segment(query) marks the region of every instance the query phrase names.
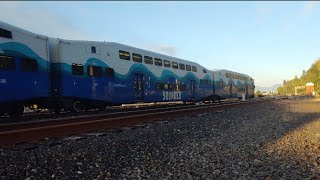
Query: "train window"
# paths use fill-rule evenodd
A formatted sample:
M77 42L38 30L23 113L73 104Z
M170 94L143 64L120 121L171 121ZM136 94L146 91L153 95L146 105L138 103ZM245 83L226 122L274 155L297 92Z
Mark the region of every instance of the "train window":
M175 91L179 91L179 84L173 84L173 88Z
M114 69L112 68L107 68L105 69L106 73L106 76L112 78L114 77Z
M179 86L180 91L186 91L186 84L182 83L184 84L180 84L180 88Z
M185 70L185 64L179 63L179 67L181 70Z
M98 66L88 66L87 69L88 75L94 77L98 77L102 76L102 67Z
M0 56L0 69L3 70L11 70L15 69L15 62L13 57L9 56Z
M12 32L4 29L0 28L0 37L2 37L12 39Z
M155 59L155 65L158 66L162 66L162 59L156 58Z
M134 63L135 62L143 63L142 62L142 55L133 53L132 55Z
M203 73L207 73L207 70L203 69Z
M91 52L95 54L96 54L96 47L94 46L91 47Z
M80 64L73 63L72 66L72 74L75 75L83 75L83 70L84 72L83 67L83 66L84 65Z
M200 85L203 85L203 79L200 79Z
M177 69L178 69L178 63L176 62L172 62L172 68Z
M163 83L157 83L157 90L159 90L159 91L164 89L164 87Z
M144 62L147 64L153 64L153 58L149 56L144 56Z
M38 64L36 60L35 59L27 58L23 58L21 61L22 72L23 71L31 71L33 72L38 70Z
M197 67L196 66L192 66L192 70L193 72L197 72Z
M126 51L120 50L119 51L119 58L125 60L130 60L130 53Z
M190 65L186 65L186 71L191 71L191 66Z
M225 83L222 81L220 81L220 85L221 87L225 87Z
M170 69L171 65L170 61L166 60L163 60L164 63L164 67L169 67Z
M168 83L167 82L164 86L165 90L172 90L172 85Z

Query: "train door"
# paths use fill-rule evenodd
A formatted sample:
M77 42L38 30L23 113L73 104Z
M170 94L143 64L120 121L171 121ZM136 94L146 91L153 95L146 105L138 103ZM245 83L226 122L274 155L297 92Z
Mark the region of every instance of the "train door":
M0 102L5 102L12 101L16 100L14 95L15 93L13 92L19 92L17 91L20 90L15 88L17 79L14 79L17 77L16 74L17 73L16 68L16 58L10 56L6 56L1 54L0 57L0 87L1 91ZM0 110L3 108L2 106ZM1 113L0 115L1 117Z
M213 92L212 93L214 97L215 95L215 81L212 81L212 90Z
M190 95L191 99L195 99L195 82L196 81L192 80L190 82L190 87L189 92L190 90Z
M229 85L229 92L231 98L232 96L232 86L234 85L230 84Z
M142 101L143 99L144 90L143 83L143 75L141 74L136 74L135 73L133 82L134 90L134 100L137 101Z
M248 90L248 85L245 85L245 97L248 98L249 96L249 91L248 93L249 88Z

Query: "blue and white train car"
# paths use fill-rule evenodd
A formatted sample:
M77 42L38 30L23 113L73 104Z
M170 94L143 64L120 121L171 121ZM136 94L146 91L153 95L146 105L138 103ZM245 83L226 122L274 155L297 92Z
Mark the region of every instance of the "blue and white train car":
M50 95L50 70L48 42L48 38L13 26L0 21L0 116L6 113L13 115L22 115L25 106L33 103L45 106Z
M253 98L254 96L254 89L255 87L253 78L245 74L240 73L223 69L219 69L217 70L212 70L212 74L214 81L214 88L216 99L237 98L241 98L243 93L244 94L246 98Z
M60 97L60 101L61 107L76 111L83 109L97 108L104 109L106 105L140 102L182 101L197 101L213 95L212 82L213 80L210 71L197 63L152 52L117 43L109 42L75 41L73 40L50 39L51 64L54 75L53 89L56 97Z

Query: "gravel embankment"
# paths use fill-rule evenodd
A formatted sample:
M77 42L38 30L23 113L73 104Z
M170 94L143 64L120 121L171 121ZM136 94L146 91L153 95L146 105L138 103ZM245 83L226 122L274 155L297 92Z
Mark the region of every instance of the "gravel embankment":
M182 117L131 129L107 130L103 136L95 136L83 135L84 139L74 140L51 139L43 141L35 145L20 145L15 149L0 149L0 178L5 179L150 179L320 179L320 104L316 102L309 103L293 100L288 100L231 109L219 112L190 117ZM310 112L307 108L311 105L319 109L315 108Z

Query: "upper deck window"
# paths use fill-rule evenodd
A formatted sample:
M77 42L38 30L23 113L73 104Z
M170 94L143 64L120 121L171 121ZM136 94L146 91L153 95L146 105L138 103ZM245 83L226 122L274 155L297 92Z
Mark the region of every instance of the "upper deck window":
M171 65L170 61L166 60L163 60L164 63L164 67L169 67L170 69Z
M126 51L120 50L119 51L119 58L125 60L130 60L130 53Z
M13 57L9 56L0 56L0 69L3 70L14 70L15 68L15 62Z
M95 54L96 54L96 47L94 46L91 47L91 52Z
M181 70L185 70L185 64L179 63L179 67Z
M21 66L23 71L31 71L33 72L38 70L38 64L36 60L35 59L27 58L23 58L21 61Z
M155 65L158 66L162 66L162 59L156 58L155 59Z
M203 69L203 73L207 73L207 70Z
M88 66L87 69L88 72L87 72L89 76L96 77L101 77L102 75L102 67L98 66Z
M178 69L178 63L176 62L172 62L172 68L177 69Z
M153 64L153 58L149 56L144 56L144 62L147 64Z
M0 28L0 37L2 37L12 39L12 32L4 29Z
M142 55L141 54L137 54L133 53L132 55L134 63L135 62L143 63L142 62Z
M191 71L191 66L190 65L186 65L186 71Z
M83 65L82 64L78 64L74 63L72 65L72 74L75 75L83 75L84 71L83 69Z
M193 72L197 72L197 67L196 66L192 66L192 70Z

